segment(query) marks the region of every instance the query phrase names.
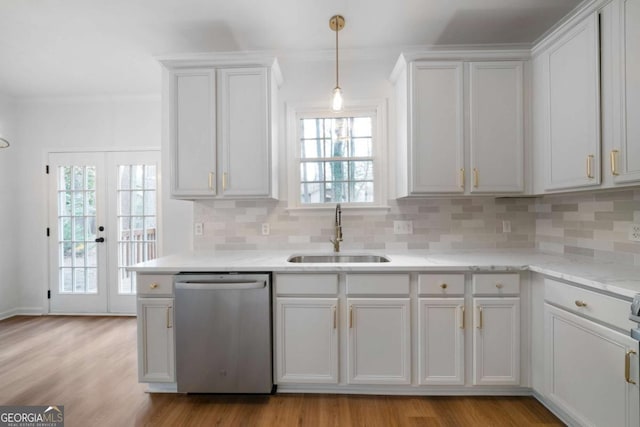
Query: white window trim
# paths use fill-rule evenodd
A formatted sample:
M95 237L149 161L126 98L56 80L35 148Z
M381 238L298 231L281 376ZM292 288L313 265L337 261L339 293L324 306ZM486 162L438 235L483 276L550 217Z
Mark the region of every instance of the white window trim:
M344 207L368 210L382 209L387 212L387 179L388 175L387 152L387 100L363 100L348 103L341 112L332 112L327 105L309 104L286 104L287 136L287 164L288 210L297 211L313 211L335 209L335 203L307 204L302 204L300 200L300 146L298 138L298 122L300 118L322 117L343 117L347 115L375 114L375 124L372 130L373 134L374 198L374 203L340 203Z

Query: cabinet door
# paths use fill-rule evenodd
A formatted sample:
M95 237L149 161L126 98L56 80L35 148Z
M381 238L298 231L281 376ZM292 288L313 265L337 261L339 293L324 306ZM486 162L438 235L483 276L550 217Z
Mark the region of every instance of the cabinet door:
M348 383L353 384L410 384L410 317L409 312L410 298L347 298L349 331L348 352Z
M524 190L523 177L523 152L524 148L523 107L523 63L516 61L506 62L478 62L470 64L470 114L471 192L520 192Z
M616 38L618 56L613 68L617 71L613 81L617 84L614 111L616 122L614 126L614 142L616 149L610 154L611 172L616 183L640 181L640 119L640 81L638 77L640 73L640 0L620 0L617 4L619 16L617 28L618 34Z
M410 194L447 192L452 193L464 192L464 138L463 99L463 62L440 63L439 62L413 62L410 71L410 106L411 116L409 158Z
M253 68L219 69L220 130L222 161L222 195L227 196L270 196L270 149L269 126L270 122L268 73L266 68Z
M337 314L338 298L277 298L276 326L277 324L276 339L277 383L327 383L338 384L338 321Z
M638 357L638 342L627 336L545 303L545 347L546 397L575 419L579 425L637 427L640 423L639 411L640 403L638 369L640 365ZM627 362L629 367L629 382L626 378L626 366Z
M215 70L209 69L189 69L170 72L169 104L171 159L171 189L172 197L179 198L187 198L210 197L216 194L216 99Z
M600 181L600 140L599 53L598 20L596 13L579 25L552 47L548 53L549 81L548 178L547 189L557 189L598 185Z
M460 385L464 384L464 298L425 298L419 300L419 383L427 385Z
M520 298L474 298L474 328L473 351L474 385L519 385L520 361L520 316L519 312Z
M173 298L138 298L138 315L137 319L138 327L138 376L140 382L175 382L175 351L173 321L174 317L173 308Z

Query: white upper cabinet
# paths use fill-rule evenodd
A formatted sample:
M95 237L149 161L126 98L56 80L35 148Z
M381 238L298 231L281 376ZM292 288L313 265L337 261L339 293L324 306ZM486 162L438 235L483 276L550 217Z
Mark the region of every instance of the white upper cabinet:
M524 134L523 61L485 61L479 62L414 60L409 62L401 55L391 78L395 86L397 174L397 197L415 196L444 193L455 194L490 193L494 194L522 192L524 188Z
M420 61L412 64L410 74L411 88L409 93L410 117L409 137L410 141L408 155L410 193L464 192L464 184L461 177L464 166L463 77L463 62L441 63Z
M523 63L519 61L504 61L502 62L478 62L470 63L470 121L469 125L471 186L470 192L497 193L520 192L524 190L523 168L524 162L523 155L524 149L523 102Z
M172 195L178 198L183 196L208 197L215 195L216 191L214 180L216 172L217 157L216 148L216 88L215 69L184 69L170 74L169 104L175 108L170 108L170 121L172 125L170 140L173 142L171 152L172 161L171 180Z
M613 125L614 137L613 149L608 153L610 163L609 172L613 175L614 183L625 183L640 180L640 119L640 81L638 77L640 73L640 0L616 0L614 4L613 43L614 47L613 60L613 73L614 94L613 111L614 121Z
M222 178L222 195L227 196L270 196L270 173L269 107L268 101L269 91L267 68L260 68L236 68L219 70L220 128L221 132Z
M275 165L277 150L275 134L277 124L275 99L280 81L280 74L277 62L272 58L234 57L233 58L181 59L161 61L167 69L168 81L163 98L169 113L168 135L171 161L171 197L185 199L214 198L277 198L277 172Z
M600 101L599 78L599 39L598 14L592 14L562 37L543 53L547 61L548 81L547 89L549 94L548 98L547 173L546 190L573 188L600 185Z

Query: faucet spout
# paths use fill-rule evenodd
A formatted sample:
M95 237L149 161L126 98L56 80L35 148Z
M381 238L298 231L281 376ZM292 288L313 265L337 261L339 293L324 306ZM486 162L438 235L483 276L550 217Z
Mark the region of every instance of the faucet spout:
M343 240L342 225L341 218L342 212L340 204L336 204L335 219L334 223L335 229L335 235L334 239L331 239L330 242L333 243L334 248L334 252L340 252L340 244Z

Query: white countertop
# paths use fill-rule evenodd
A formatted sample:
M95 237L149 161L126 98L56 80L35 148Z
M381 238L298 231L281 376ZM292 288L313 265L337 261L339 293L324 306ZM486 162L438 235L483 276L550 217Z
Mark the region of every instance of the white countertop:
M330 254L325 252L243 251L199 251L181 254L171 255L131 266L128 270L145 273L210 272L322 272L331 271L344 272L425 271L466 271L497 272L529 270L555 278L571 281L584 286L630 298L640 292L640 268L611 262L604 262L582 257L553 255L531 250L480 250L468 251L461 250L453 252L409 251L402 253L378 251L345 252L344 254L365 253L384 255L391 260L386 263L325 263L321 264L291 263L286 261L291 255L310 254Z

